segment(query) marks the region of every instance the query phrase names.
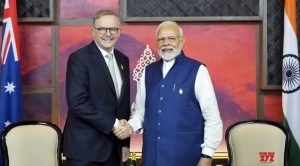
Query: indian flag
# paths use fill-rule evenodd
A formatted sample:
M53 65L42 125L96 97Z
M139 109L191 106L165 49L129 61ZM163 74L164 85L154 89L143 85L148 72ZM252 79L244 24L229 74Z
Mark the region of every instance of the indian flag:
M289 166L300 166L300 147L299 149L300 141L300 89L300 79L299 62L298 47L297 38L296 31L297 33L296 22L296 0L285 0L284 15L284 36L283 49L282 84L282 101L283 111L284 115L283 124L288 131L290 135L290 148L288 160Z

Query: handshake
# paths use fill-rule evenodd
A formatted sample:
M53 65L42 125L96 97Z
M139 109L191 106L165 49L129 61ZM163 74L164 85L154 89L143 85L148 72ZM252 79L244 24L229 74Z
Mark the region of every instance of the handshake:
M113 128L113 132L116 136L118 139L122 140L127 138L131 136L133 132L133 128L131 126L125 119L122 119L118 125L118 126Z

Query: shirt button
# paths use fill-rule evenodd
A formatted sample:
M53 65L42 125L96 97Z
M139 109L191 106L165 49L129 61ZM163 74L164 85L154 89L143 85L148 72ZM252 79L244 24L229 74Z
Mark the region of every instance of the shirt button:
M162 83L161 88L164 88L166 86L163 84Z
M157 139L158 140L160 140L162 138L158 136Z
M160 97L160 101L163 101L163 97Z
M162 124L159 122L156 124L159 126Z
M159 113L163 112L159 109L158 112Z

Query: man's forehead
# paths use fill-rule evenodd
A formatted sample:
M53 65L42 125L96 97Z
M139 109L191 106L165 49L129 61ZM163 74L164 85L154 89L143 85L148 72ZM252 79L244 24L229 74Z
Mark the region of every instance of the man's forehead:
M179 34L179 30L177 26L164 26L160 28L158 32L158 36L165 35L177 35Z
M119 21L118 17L117 17L113 15L105 15L107 16L103 16L100 18L96 19L95 23L98 24L109 24L107 25L111 24L116 25L120 25L120 21Z

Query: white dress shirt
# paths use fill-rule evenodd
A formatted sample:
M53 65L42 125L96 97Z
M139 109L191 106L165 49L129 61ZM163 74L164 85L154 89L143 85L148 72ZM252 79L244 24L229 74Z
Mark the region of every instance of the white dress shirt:
M120 94L121 92L123 82L121 76L121 75L118 64L117 64L114 54L114 47L110 53L113 55L112 59L114 64L115 74L117 82L118 88L118 92L116 93ZM108 52L99 47L98 47L102 54L104 58L107 65L108 65L108 61L109 59L107 58L107 54L109 54Z
M121 76L121 75L118 64L117 64L114 54L114 47L110 53L113 55L112 59L114 64L114 69L118 87L119 87L118 89L118 93L121 94L121 91L123 82ZM108 61L109 59L107 58L107 54L109 54L109 52L106 51L100 47L96 44L100 51L102 55L105 60L105 61L108 66ZM114 124L114 127L117 127L119 123L119 121L117 118Z
M202 149L202 153L207 155L212 156L219 145L222 139L222 122L220 116L216 98L212 83L207 69L204 65L201 65L198 70L195 82L195 94L198 102L199 102L204 120L205 120L204 125L205 123L204 132L204 143L201 145ZM136 104L135 109L132 114L130 118L129 122L135 132L142 128L144 120L145 108L146 89L145 84L145 69L143 74L138 85L137 84ZM175 59L168 62L164 61L163 64L163 77L165 77L170 69L174 65Z

